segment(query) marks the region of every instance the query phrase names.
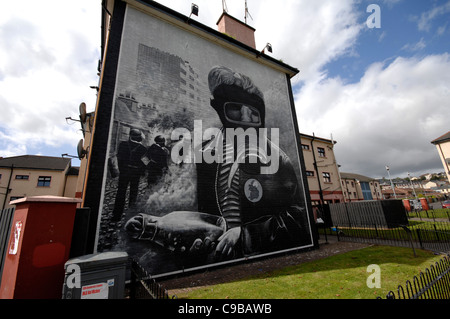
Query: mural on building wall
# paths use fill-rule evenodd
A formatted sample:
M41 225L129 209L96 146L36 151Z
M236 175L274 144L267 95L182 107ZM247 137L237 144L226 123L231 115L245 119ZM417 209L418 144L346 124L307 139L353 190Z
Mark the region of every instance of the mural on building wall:
M293 248L309 247L313 245L299 158L294 131L287 83L285 75L254 63L205 40L195 38L179 29L137 11L128 8L120 59L113 119L109 142L108 171L105 175L101 219L98 232L98 251L118 250L127 252L155 275ZM164 34L171 34L174 40L166 41ZM140 30L161 30L154 34Z

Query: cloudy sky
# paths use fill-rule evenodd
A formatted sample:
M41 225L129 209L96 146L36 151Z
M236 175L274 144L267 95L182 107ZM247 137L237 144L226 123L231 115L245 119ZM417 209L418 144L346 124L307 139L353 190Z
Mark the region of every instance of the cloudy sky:
M247 22L256 29L257 47L262 49L268 41L274 50L271 56L297 68L301 71L292 81L299 126L302 133L336 140L335 154L343 172L352 172L376 178L387 176L386 165L390 167L391 175L405 177L408 171L413 175L429 172L442 172L443 168L436 149L430 142L449 131L450 101L450 0L283 0L279 1L259 0L247 0L250 16ZM100 57L100 0L67 1L63 0L25 0L4 3L0 14L0 157L30 154L58 156L64 153L75 155L77 142L83 137L78 122L66 121L66 117L78 118L79 103L85 102L89 111L95 111L96 92L88 87L98 85L97 64ZM199 16L194 19L212 28L216 28L216 23L222 11L222 0L159 0L161 4L189 16L192 1L200 7ZM228 13L244 21L245 0L226 0ZM379 20L372 19L377 11L370 10L373 3L379 7Z

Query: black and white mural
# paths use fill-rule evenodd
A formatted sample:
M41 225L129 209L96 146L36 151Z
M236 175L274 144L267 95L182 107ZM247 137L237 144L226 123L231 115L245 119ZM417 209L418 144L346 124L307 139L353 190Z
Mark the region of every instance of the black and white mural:
M198 36L128 7L126 13L120 54L112 123L108 142L107 169L103 182L101 211L97 242L97 251L126 251L135 258L154 276L295 248L312 247L313 243L304 187L287 80L285 74L251 60Z

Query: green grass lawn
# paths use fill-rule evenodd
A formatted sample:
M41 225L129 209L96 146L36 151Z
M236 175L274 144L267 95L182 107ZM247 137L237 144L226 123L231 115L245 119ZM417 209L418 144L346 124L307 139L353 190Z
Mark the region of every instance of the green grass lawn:
M353 251L319 260L300 264L267 274L250 276L246 279L224 284L199 288L176 296L180 299L317 299L374 299L378 297L385 298L386 294L391 290L396 292L398 285L404 285L407 280L412 280L413 276L417 275L443 257L427 251L417 250L417 257L414 257L412 250L408 248L381 246L373 246L364 249ZM372 264L379 265L381 272L381 288L371 289L367 287L367 279L373 272L367 272L367 267Z
M450 222L450 211L449 209L445 209L439 208L441 209L435 209L435 210L414 212L409 212L408 215L411 218L425 218L429 219L436 218L441 218L446 219Z

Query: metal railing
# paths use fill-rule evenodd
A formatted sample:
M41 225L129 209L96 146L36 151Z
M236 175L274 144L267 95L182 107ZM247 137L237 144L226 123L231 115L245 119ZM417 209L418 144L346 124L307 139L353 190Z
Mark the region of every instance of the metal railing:
M433 210L414 214L407 214L403 207L394 201L383 207L383 203L369 202L363 202L361 203L343 203L330 205L331 214L330 219L331 228L339 241L348 241L374 244L411 247L416 255L415 249L425 249L440 253L450 253L450 221L448 211L440 212L436 214ZM390 218L391 214L395 215L395 218ZM392 208L388 211L385 207Z
M149 274L136 260L132 259L130 260L131 278L129 288L129 299L176 299L176 296L170 297L168 291L153 278Z
M447 231L434 229L435 230L418 228L414 231L416 231L418 241L421 249L430 250L436 252L450 252L450 230Z
M419 276L414 276L413 281L407 280L405 286L398 285L397 294L391 290L386 296L387 299L450 299L450 255L440 260L433 265L432 265L423 272L420 272Z
M8 242L9 242L12 223L14 216L15 208L9 208L0 210L0 284L1 282L2 274L3 270L4 260L6 256L8 248Z

